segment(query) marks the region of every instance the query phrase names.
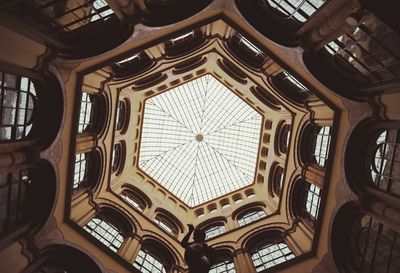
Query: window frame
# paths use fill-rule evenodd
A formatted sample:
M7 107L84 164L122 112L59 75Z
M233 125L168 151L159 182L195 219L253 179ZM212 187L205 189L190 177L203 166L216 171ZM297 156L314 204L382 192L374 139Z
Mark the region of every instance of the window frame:
M380 134L376 137L372 153L370 157L369 168L369 184L378 190L396 196L400 196L400 178L397 178L392 174L398 164L400 168L400 162L396 160L396 155L400 153L400 129L392 128L381 130ZM395 190L397 186L399 188L397 192ZM379 157L376 156L379 152ZM378 161L379 166L376 166ZM387 184L382 188L381 186Z
M1 71L0 72L0 132L4 131L4 137L0 136L0 142L6 143L11 142L22 141L30 138L30 134L34 125L36 118L37 106L37 91L36 93L37 86L36 81L29 77L7 72ZM7 122L3 119L6 114L7 109L10 111L11 117L13 112L14 116ZM13 98L13 102L7 102L5 98L10 93L16 95ZM10 86L6 79L14 79L14 83ZM20 136L18 136L18 128L22 128L22 131ZM22 112L23 121L20 120L20 113ZM9 137L6 137L7 132L9 132ZM21 103L25 98L25 103ZM14 99L16 100L14 104Z
M281 17L287 19L293 20L297 23L304 24L319 11L325 5L327 1L324 0L322 4L319 6L315 6L310 0L302 1L298 6L294 6L298 4L289 3L292 1L284 0L282 1L289 6L286 8L281 5L282 0L280 0L278 4L275 0L267 0L268 4L274 11L276 13ZM305 9L301 9L302 6L306 3L311 6L314 10L314 11L308 14ZM292 11L288 11L288 7L289 7L294 10Z
M273 242L264 242L266 243L260 245L256 248L251 251L251 259L256 272L259 272L263 270L266 270L286 262L294 258L295 258L295 256L292 251L286 243L282 241L277 242L271 241ZM266 250L266 254L262 256L260 254L261 251L274 246L278 248L278 251L276 248L274 252L271 253L275 253L279 251L281 255L279 257L270 254L271 252ZM271 266L265 266L265 265L273 262L280 259L284 257L284 261L281 261L277 263L275 263ZM263 257L269 256L267 255L273 256L272 259L271 259L266 262L263 261ZM261 260L261 263L257 264L255 264L256 257L255 259L256 254L260 257L256 260ZM284 253L283 249L285 251L289 250L289 252Z
M260 207L254 207L249 209L248 209L240 213L236 218L237 224L238 222L239 227L246 226L256 221L266 218L268 215L264 209ZM250 217L250 221L248 221L245 219L249 219Z
M142 273L146 273L167 273L166 265L163 263L162 259L159 258L155 255L149 251L142 248L143 249L140 249L137 255L133 264L133 266L142 272L142 270L146 270L147 271ZM161 266L161 268L156 268L159 270L156 272L154 272L153 267L154 269L154 261L157 261ZM151 271L148 269L143 267L146 261L150 264L151 264ZM138 258L142 259L142 261L138 263ZM150 259L146 259L147 256L150 256Z
M94 122L96 106L95 99L95 95L91 94L82 90L81 95L79 112L78 125L78 134L89 133L93 132L94 128Z
M111 173L116 174L118 174L122 164L123 151L123 147L122 143L115 143L113 146L111 160Z
M104 245L113 252L117 253L123 244L125 239L125 237L120 230L116 227L114 225L111 221L107 221L107 219L100 216L96 216L91 219L86 224L83 228L86 232L92 236ZM104 230L104 234L102 235L95 229L99 227ZM108 225L107 230L102 224L104 223L107 227ZM94 227L89 225L93 222ZM119 242L115 245L114 242ZM97 224L96 221L100 221ZM109 235L106 238L105 235Z

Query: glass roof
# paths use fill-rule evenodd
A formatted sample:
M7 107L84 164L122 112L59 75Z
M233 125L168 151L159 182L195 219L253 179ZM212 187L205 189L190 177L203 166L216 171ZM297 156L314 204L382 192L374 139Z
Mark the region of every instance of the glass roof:
M139 167L150 176L184 202L190 206L195 206L248 185L254 181L261 129L262 116L240 98L211 75L206 75L146 100L142 128L139 161Z

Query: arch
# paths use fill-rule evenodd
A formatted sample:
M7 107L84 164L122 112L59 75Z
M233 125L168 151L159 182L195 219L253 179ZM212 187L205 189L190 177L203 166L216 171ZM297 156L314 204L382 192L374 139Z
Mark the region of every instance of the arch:
M321 189L317 186L299 177L295 182L291 192L291 200L289 201L291 213L297 218L302 218L305 222L311 226L315 226L318 217L321 200Z
M173 266L179 263L177 258L173 251L167 246L162 242L152 237L149 237L144 239L140 250L135 260L134 265L137 269L142 270L143 264L147 261L152 265L151 272L158 273L163 273L170 272Z
M340 36L317 51L304 52L303 58L310 71L322 82L337 93L348 98L355 100L365 100L368 96L383 92L399 92L397 87L400 81L400 67L396 64L400 58L400 52L399 48L400 40L400 36L386 25L372 13L369 13L361 19L361 23L346 33Z
M133 234L136 232L136 227L134 223L128 215L123 211L116 207L112 207L108 204L99 204L99 208L97 212L96 216L99 215L104 218L109 220L111 222L120 230L122 234L126 235Z
M227 247L219 247L215 249L213 249L215 254L215 262L211 267L209 271L209 273L220 273L218 272L225 273L232 273L236 272L235 269L235 265L233 259L233 250Z
M123 99L124 100L118 100L117 108L116 112L115 125L115 129L116 131L120 131L125 127L124 125L128 117L127 114L127 100Z
M220 235L226 232L226 228L225 225L227 221L228 220L224 217L216 217L205 221L196 226L197 229L203 229L206 235L206 240L208 240L215 237Z
M97 263L87 254L73 247L64 245L51 245L41 250L40 256L33 261L22 273L35 273L70 272L81 272L102 273L102 271Z
M328 159L330 147L331 135L331 127L317 124L308 124L302 132L300 139L299 149L300 154L300 158L303 164L311 163L320 166L322 169L326 166Z
M235 32L229 39L226 43L227 48L231 53L234 57L247 67L251 69L256 71L260 71L261 67L268 56L259 48L239 33Z
M107 113L104 112L104 109L107 109L106 104L106 100L105 96L98 93L94 94L83 91L81 94L78 123L78 133L82 133L99 134L103 129L105 125Z
M270 170L268 185L268 189L271 196L276 196L280 197L282 192L284 177L284 167L280 166L278 162L274 162L271 167Z
M90 151L90 152L75 154L74 163L74 167L72 183L72 188L74 193L79 191L82 189L93 189L98 183L100 179L102 170L102 157L99 151Z
M275 151L278 155L281 154L286 154L289 146L290 135L291 129L291 125L282 120L278 123L276 131L275 140L274 147L275 145Z
M274 88L277 91L286 98L293 102L297 104L304 104L309 98L312 94L311 90L302 82L286 70L282 70L280 73L273 76L269 78L270 83Z
M181 57L189 53L191 53L198 49L208 41L205 38L203 33L199 27L195 29L168 40L164 43L166 55L169 58L174 58Z
M146 8L143 12L143 24L147 26L155 27L169 25L183 20L198 13L205 8L213 1L209 0L190 1L180 0L145 0L144 3Z
M111 173L118 175L121 173L124 168L126 157L126 144L123 140L118 143L114 143L112 151L111 162Z
M150 58L148 54L144 51L135 52L131 53L120 60L111 65L111 69L114 77L117 79L123 79L135 76L145 72L151 69L156 63L155 59Z
M245 247L252 255L252 260L257 272L261 271L280 264L285 262L295 257L285 240L283 231L278 228L270 228L262 230L250 235L245 239L243 243Z
M135 227L128 217L121 211L117 208L112 207L108 205L101 204L99 209L96 214L83 228L91 235L98 240L108 248L114 252L118 252L124 241L127 236L135 232Z
M168 211L162 208L158 207L155 211L156 215L154 220L162 229L166 231L170 234L176 237L180 231L182 234L184 231L184 227L181 221L174 215Z
M10 242L22 233L26 233L35 234L44 224L50 215L54 205L56 196L56 174L51 164L46 161L40 161L32 166L22 166L19 169L0 175L0 192L2 197L0 205L2 206L0 217L0 245L12 243Z
M254 86L250 87L250 90L254 96L267 106L273 110L277 111L281 110L281 105L277 99L269 92L260 86Z
M299 45L300 41L300 37L296 32L301 27L301 23L295 20L284 18L283 13L278 11L269 5L267 1L238 0L235 0L236 5L243 16L253 27L267 38L273 40L273 41L285 46L292 47Z
M11 142L27 140L33 140L43 148L47 147L55 138L59 130L61 123L63 105L61 88L57 80L50 74L38 75L34 73L20 69L19 73L0 71L0 142Z
M261 219L267 217L267 213L265 211L265 204L261 202L254 202L243 206L232 213L232 218L238 222L239 226L243 226L249 224L253 222Z
M361 208L355 203L345 203L338 211L333 221L331 243L332 247L333 257L339 272L370 272L374 273L383 272L395 272L399 270L399 265L397 261L400 254L400 242L394 238L399 238L399 232L394 230L365 214Z
M130 22L132 18L127 18L119 19L105 0L81 1L69 1L45 3L32 0L12 3L5 8L7 13L24 23L27 32L33 29L41 34L41 39L57 48L62 58L73 59L91 57L105 52L117 46L126 40L133 33L134 25Z
M348 179L349 185L355 192L363 192L369 189L379 191L389 196L399 198L400 192L400 182L397 173L399 169L399 161L397 160L399 152L400 138L399 134L400 122L388 122L378 123L371 120L365 120L357 126L350 137L346 148L345 159L345 172Z
M126 183L122 186L122 189L121 194L125 193L129 196L133 198L139 205L141 208L142 206L144 210L145 207L151 208L153 204L151 200L143 191L136 187L130 184Z

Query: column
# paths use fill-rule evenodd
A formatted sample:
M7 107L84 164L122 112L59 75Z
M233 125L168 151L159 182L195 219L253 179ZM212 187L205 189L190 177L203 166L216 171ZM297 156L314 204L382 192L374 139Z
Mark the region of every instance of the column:
M234 262L236 270L237 273L254 273L256 272L252 261L250 255L247 250L248 249L239 249L235 251L234 256Z
M302 40L303 46L310 49L317 50L321 48L328 43L357 26L361 20L363 12L363 10L357 0L350 1L345 1L341 6L332 8L327 12L323 13L324 17L321 21L321 17L317 18L312 18L308 23L316 26L303 34ZM327 10L331 7L327 6L324 10Z
M124 240L124 242L120 249L119 249L118 253L127 260L133 263L134 262L139 251L141 247L141 241L140 237L135 234L132 233L127 235L127 236Z

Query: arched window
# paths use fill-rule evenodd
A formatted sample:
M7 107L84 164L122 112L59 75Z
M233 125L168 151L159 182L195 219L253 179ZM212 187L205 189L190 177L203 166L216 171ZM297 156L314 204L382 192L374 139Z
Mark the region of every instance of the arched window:
M159 215L158 214L154 220L155 224L156 222L158 226L169 234L175 237L176 237L178 232L168 220L168 219L165 218Z
M210 239L217 236L225 233L226 232L225 225L222 223L214 223L209 225L202 229L205 231L206 236L206 240Z
M144 192L130 184L124 184L122 187L122 192L121 190L120 196L133 207L138 210L142 212L145 208L149 208L153 205L151 200Z
M132 195L127 192L123 192L119 195L125 200L132 206L138 210L142 212L146 206L145 205L145 204L136 198L137 197Z
M325 167L328 159L331 139L331 127L327 126L321 126L314 124L312 124L305 129L301 139L301 151L302 161L305 163L311 163L319 165L321 167Z
M399 130L395 129L386 130L381 133L377 139L374 152L373 159L370 165L370 171L372 180L376 187L382 190L399 195L400 195L400 135Z
M194 51L202 45L205 41L203 33L200 29L196 29L178 36L174 38L168 40L164 43L167 56L171 57L182 56L187 53Z
M252 251L252 260L257 273L259 272L285 262L295 257L291 250L289 249L288 245L282 242L271 242L269 243L267 242Z
M258 220L266 217L267 215L265 211L261 208L255 208L246 211L238 215L237 219L239 226L243 226L251 223Z
M310 90L299 80L294 76L284 69L282 72L270 78L271 82L277 91L289 99L297 103L302 103L312 94Z
M263 51L239 33L235 31L235 33L229 40L227 44L229 49L233 55L250 68L254 70L259 70L267 57L267 56Z
M290 135L291 126L289 124L285 124L280 128L279 137L279 152L284 153L284 155L287 151L289 145Z
M28 197L31 192L32 182L30 177L29 170L22 170L17 173L9 173L0 175L0 238L17 227L26 222L29 215Z
M322 51L322 55L330 66L349 80L357 83L366 84L372 84L400 78L400 68L398 64L400 57L400 36L393 31L384 24L376 17L369 13L369 18L355 28L326 45Z
M325 167L326 162L328 158L330 143L331 136L330 131L330 127L328 126L323 126L318 128L318 129L313 136L312 148L313 156L317 164L322 167Z
M381 223L374 220L368 216L364 216L356 222L353 231L351 241L355 248L354 255L354 264L359 271L357 272L366 272L373 273L390 272L388 273L400 272L400 265L399 261L400 255L400 232L387 227Z
M282 79L282 80L286 81L288 85L292 86L294 90L300 94L308 95L310 91L309 90L308 88L304 86L301 82L287 71L285 70L284 70L278 75L281 75Z
M280 196L282 191L283 182L284 176L284 169L280 166L276 166L275 170L274 170L272 183L273 183L272 187L274 195Z
M307 220L308 223L312 226L314 226L318 218L319 211L321 199L321 189L317 186L308 182L303 179L300 179L296 181L294 189L292 194L293 200L292 207L295 215L302 218Z
M75 154L75 166L74 171L73 190L75 191L79 190L82 186L87 185L88 173L88 162L89 158L88 154L85 153Z
M141 249L138 254L134 263L134 267L144 273L167 273L167 272L161 260L159 259L151 253L145 250Z
M84 228L87 232L97 239L110 249L115 252L120 248L124 240L124 236L120 232L113 224L99 217L95 217L88 222Z
M287 19L291 19L303 23L307 21L327 0L267 0L268 4L279 12L279 15Z
M305 190L306 192L305 206L305 210L309 217L312 222L313 222L317 221L320 204L321 199L320 192L320 188L317 186L313 184L307 183L308 184Z
M119 143L115 144L114 143L112 154L112 156L111 160L112 164L111 168L113 174L114 173L118 171L120 167L122 158L121 159L122 153L122 145Z
M101 273L102 271L99 267L88 255L84 253L79 250L69 246L63 245L52 245L40 250L40 256L29 265L27 270L22 272L45 273L63 273L82 272Z
M209 273L236 273L234 262L231 260L227 260L225 261L219 262L214 265L210 268Z
M400 265L399 261L400 253L400 234L398 229L391 227L377 219L365 214L365 211L354 203L347 203L338 211L333 222L332 229L332 251L335 262L338 266L339 272L343 273L348 272L373 273L391 273L400 272ZM395 222L389 220L389 222L395 224Z
M36 100L36 92L34 83L30 78L18 76L13 74L0 72L0 141L11 141L20 140L26 138L31 130L33 124Z
M91 131L93 124L94 117L93 104L93 95L89 94L85 92L82 92L82 96L81 100L80 111L78 129L78 133L82 133L87 131Z
M42 226L48 219L54 204L56 192L56 180L53 167L47 162L41 161L28 167L24 167L0 174L0 242L3 247L3 241L6 245L9 243L15 242L16 238L21 238L24 233L33 236Z
M172 213L160 207L155 210L156 214L154 221L159 227L167 233L173 236L173 237L177 237L179 233L179 232L183 232L184 228L182 222Z
M119 100L118 103L116 117L116 122L115 129L119 131L120 129L121 131L124 125L126 113L126 105L125 101L121 100Z

